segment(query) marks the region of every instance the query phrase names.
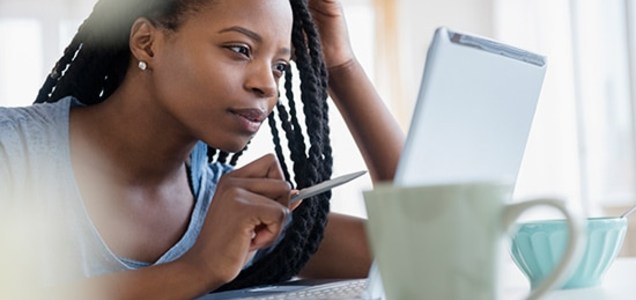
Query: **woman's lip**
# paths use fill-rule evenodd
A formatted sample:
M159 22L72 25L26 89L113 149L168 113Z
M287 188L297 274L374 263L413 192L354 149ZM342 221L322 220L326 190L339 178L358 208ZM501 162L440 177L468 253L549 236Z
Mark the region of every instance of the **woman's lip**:
M267 114L261 110L257 109L240 109L238 110L231 110L232 114L237 117L238 122L241 127L241 129L251 134L255 134L259 129L263 122L267 118Z
M260 109L233 109L232 112L233 113L251 121L254 122L262 123L267 117L267 113L264 111Z

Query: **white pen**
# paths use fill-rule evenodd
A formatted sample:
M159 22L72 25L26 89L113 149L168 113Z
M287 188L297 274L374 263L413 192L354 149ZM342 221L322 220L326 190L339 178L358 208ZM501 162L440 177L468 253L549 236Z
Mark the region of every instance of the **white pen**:
M366 171L359 171L356 172L340 176L330 180L327 180L317 184L300 190L299 193L293 196L292 197L289 202L290 205L300 200L320 194L342 184L346 183L366 173Z

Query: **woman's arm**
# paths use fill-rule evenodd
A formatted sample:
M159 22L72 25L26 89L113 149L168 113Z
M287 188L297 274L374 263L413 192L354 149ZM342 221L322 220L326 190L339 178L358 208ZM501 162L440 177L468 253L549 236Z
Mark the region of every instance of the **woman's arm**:
M342 65L334 67L329 70L329 86L330 94L336 104L360 150L374 182L389 181L393 180L404 141L404 135L399 126L384 104L359 63L353 59Z
M74 284L64 285L46 289L25 291L27 298L72 299L190 299L198 295L202 295L225 282L214 282L204 276L200 267L181 261L177 261L169 263L156 265L135 270L113 273L102 276L89 278ZM30 296L29 293L37 293Z
M365 225L364 220L359 218L335 213L330 213L328 217L328 222L325 231L324 238L318 250L312 257L299 276L310 278L363 278L367 276L372 259L370 253L368 243L365 232Z

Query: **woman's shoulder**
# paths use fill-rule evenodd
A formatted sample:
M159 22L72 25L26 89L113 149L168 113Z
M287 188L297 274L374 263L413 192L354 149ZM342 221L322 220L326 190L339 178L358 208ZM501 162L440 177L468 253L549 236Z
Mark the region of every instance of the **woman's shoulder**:
M18 125L27 126L42 123L50 123L55 120L68 114L70 104L73 99L74 98L68 97L54 103L45 103L19 107L0 107L0 124L2 124L2 131Z
M29 193L28 189L32 187L37 174L44 174L46 168L64 160L63 156L68 138L68 120L69 100L64 100L56 103L42 104L11 108L0 108L0 167L0 189L4 194L0 193L0 198L17 193ZM57 168L53 174L59 174L59 168Z
M46 145L57 141L58 143L65 138L68 133L69 108L71 99L63 99L56 103L36 104L30 106L10 108L0 108L0 149L7 151L13 150L22 152L26 151L32 147Z
M63 99L56 103L38 104L23 107L7 108L0 108L0 156L6 159L11 158L11 161L22 161L19 159L24 159L37 157L42 153L49 153L54 149L61 148L56 146L68 139L68 113L71 99Z

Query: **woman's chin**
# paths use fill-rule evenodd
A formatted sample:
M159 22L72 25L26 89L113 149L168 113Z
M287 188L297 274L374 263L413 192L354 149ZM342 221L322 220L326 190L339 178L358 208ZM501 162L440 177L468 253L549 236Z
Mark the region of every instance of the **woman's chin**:
M215 149L228 153L236 153L242 151L253 137L254 136L245 136L237 137L235 136L231 138L221 138L217 137L213 139L211 138L206 139L202 139L206 144Z
M246 143L227 144L223 145L219 145L219 147L212 147L214 148L224 152L231 153L236 153L241 151L246 148L247 143L245 142Z

